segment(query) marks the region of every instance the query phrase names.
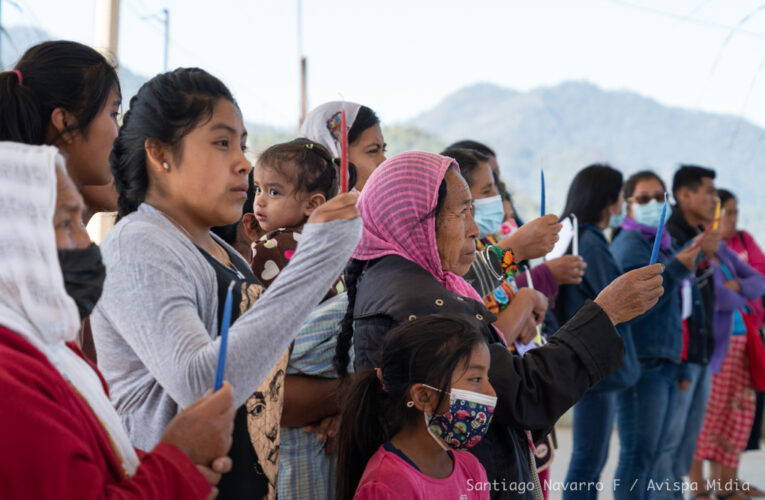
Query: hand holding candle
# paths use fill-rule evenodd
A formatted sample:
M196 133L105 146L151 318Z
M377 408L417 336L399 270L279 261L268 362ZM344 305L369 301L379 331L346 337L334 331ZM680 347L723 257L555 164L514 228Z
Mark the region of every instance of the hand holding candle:
M541 169L541 216L544 217L546 212L546 203L545 182L544 171L545 170Z
M235 282L232 280L227 290L220 332L220 339L219 353L216 372L216 377L214 387L214 391L218 391L222 386L224 377L226 360L228 332L230 326L232 303L232 292Z
M665 192L665 199L658 224L656 236L652 252L649 263L649 265L657 264L656 263L658 260L658 256L661 244L663 233L668 203L668 196Z

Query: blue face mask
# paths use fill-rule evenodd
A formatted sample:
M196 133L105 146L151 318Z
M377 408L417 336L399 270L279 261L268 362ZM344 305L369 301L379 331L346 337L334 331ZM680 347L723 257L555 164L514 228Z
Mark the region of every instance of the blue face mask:
M615 214L611 213L610 216L608 227L615 228L620 227L624 220L626 216L626 204L622 204L621 212L619 214Z
M632 205L634 220L640 224L651 227L658 228L660 224L663 225L667 221L671 214L671 207L667 210L664 221L660 221L663 204L653 199L649 203L642 205L635 203Z
M480 237L482 238L496 233L500 228L504 219L504 208L501 194L487 198L473 200L474 210L474 219L480 231Z

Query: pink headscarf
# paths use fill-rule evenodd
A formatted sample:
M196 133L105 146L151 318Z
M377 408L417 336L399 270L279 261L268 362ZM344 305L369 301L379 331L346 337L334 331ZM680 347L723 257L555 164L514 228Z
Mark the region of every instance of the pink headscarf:
M422 152L406 152L388 159L375 169L365 185L357 205L364 223L361 240L352 257L361 260L371 260L387 255L398 255L415 263L430 273L447 289L459 295L481 301L481 297L462 277L442 269L437 246L435 220L426 216L433 211L437 203L439 186L450 166L459 167L455 160L435 154Z

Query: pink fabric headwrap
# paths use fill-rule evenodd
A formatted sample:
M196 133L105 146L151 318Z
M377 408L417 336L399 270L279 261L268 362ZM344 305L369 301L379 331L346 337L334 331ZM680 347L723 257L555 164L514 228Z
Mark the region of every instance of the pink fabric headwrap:
M435 154L422 152L407 152L392 157L376 168L366 183L357 205L364 223L361 240L352 257L361 260L371 260L387 255L398 255L415 263L433 275L445 288L459 295L481 301L481 297L462 277L442 269L437 247L435 219L425 217L433 211L437 203L439 186L450 166L458 167L456 160Z

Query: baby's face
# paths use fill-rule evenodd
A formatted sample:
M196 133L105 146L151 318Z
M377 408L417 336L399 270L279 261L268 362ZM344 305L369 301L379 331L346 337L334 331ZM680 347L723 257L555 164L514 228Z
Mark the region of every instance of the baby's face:
M298 226L303 223L305 219L310 213L307 208L307 198L295 192L294 183L276 170L258 162L253 169L253 181L255 189L255 197L253 205L253 212L262 230L268 232L281 228Z

